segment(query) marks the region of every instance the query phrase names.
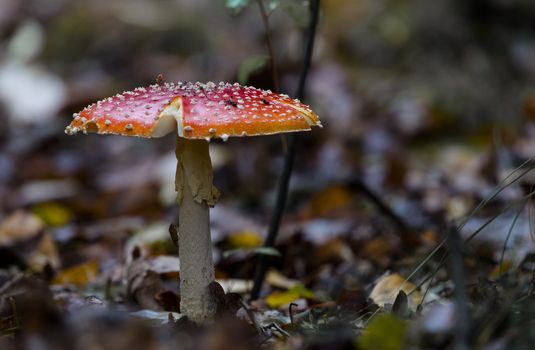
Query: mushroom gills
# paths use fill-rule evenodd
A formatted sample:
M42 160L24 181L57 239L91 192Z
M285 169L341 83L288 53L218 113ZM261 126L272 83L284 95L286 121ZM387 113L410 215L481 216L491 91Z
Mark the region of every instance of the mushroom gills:
M178 136L182 137L184 136L184 132L182 106L182 101L181 97L176 97L167 105L159 115L156 123L153 129L151 137L162 137L175 130L176 127Z

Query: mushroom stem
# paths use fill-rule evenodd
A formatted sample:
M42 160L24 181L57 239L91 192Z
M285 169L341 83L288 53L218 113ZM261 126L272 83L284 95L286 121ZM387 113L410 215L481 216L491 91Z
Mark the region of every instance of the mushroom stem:
M179 239L180 277L181 299L180 310L192 321L203 324L209 323L213 320L215 313L215 305L208 288L209 284L214 281L214 268L212 256L209 215L209 207L214 205L217 200L218 194L212 183L213 177L208 145L205 140L186 140L182 138L177 138L176 156L178 160L175 183L179 208Z

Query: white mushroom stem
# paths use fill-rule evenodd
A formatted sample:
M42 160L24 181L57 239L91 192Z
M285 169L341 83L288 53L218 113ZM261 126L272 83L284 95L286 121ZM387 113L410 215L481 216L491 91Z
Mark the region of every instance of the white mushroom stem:
M215 312L215 305L208 288L209 284L214 281L214 268L212 256L212 246L210 232L209 207L214 205L217 200L219 193L213 186L213 176L208 144L205 140L187 140L179 137L177 141L176 154L178 160L175 183L179 208L179 247L181 300L180 311L192 321L203 324L210 323L213 319Z

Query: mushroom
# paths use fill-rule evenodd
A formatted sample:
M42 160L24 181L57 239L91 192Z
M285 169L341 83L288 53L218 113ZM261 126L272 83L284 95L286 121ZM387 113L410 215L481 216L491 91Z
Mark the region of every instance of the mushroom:
M160 137L176 130L178 136L176 140L177 165L175 183L179 208L178 218L181 297L181 310L189 319L199 323L210 323L214 317L215 307L208 286L215 280L211 246L209 210L218 200L219 192L213 185L213 176L208 144L212 138L219 138L225 141L230 137L239 137L311 130L311 126L321 126L318 116L307 106L285 95L237 84L223 83L159 83L145 88L141 87L116 95L92 104L79 113L74 114L74 118L64 131L70 135L85 133L111 134L149 138Z

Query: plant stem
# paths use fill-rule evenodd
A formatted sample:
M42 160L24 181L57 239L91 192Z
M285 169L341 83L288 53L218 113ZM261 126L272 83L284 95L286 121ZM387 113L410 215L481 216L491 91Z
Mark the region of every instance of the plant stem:
M279 87L278 70L272 42L270 32L269 19L269 15L266 10L262 0L257 0L261 15L264 27L265 33L265 38L269 56L271 69L272 73L272 78L273 88L275 92L279 92Z
M212 254L212 245L210 233L209 208L207 201L199 198L197 189L207 187L212 188L212 176L210 159L207 142L203 140L187 140L177 137L177 148L176 152L177 160L176 186L178 195L179 213L178 243L179 247L180 269L180 290L181 296L180 311L193 321L197 323L204 324L212 322L216 311L215 304L208 287L214 280L214 268Z
M459 350L467 350L470 348L468 342L470 327L470 316L468 306L468 298L465 291L465 280L462 253L462 244L459 233L455 227L451 227L448 239L448 245L450 249L450 264L454 286L455 312L455 327L453 348Z
M289 182L295 157L297 140L296 134L290 134L288 137L288 150L285 155L283 171L278 184L276 202L266 239L264 243L264 247L273 247L277 237L283 212L285 207L288 192ZM307 33L307 38L304 59L297 90L296 97L300 99L304 99L306 81L310 67L316 31L319 15L319 10L320 0L311 0L310 7L311 16ZM268 258L264 255L260 255L258 259L255 271L253 288L251 292L251 300L257 299L264 280L268 265Z

